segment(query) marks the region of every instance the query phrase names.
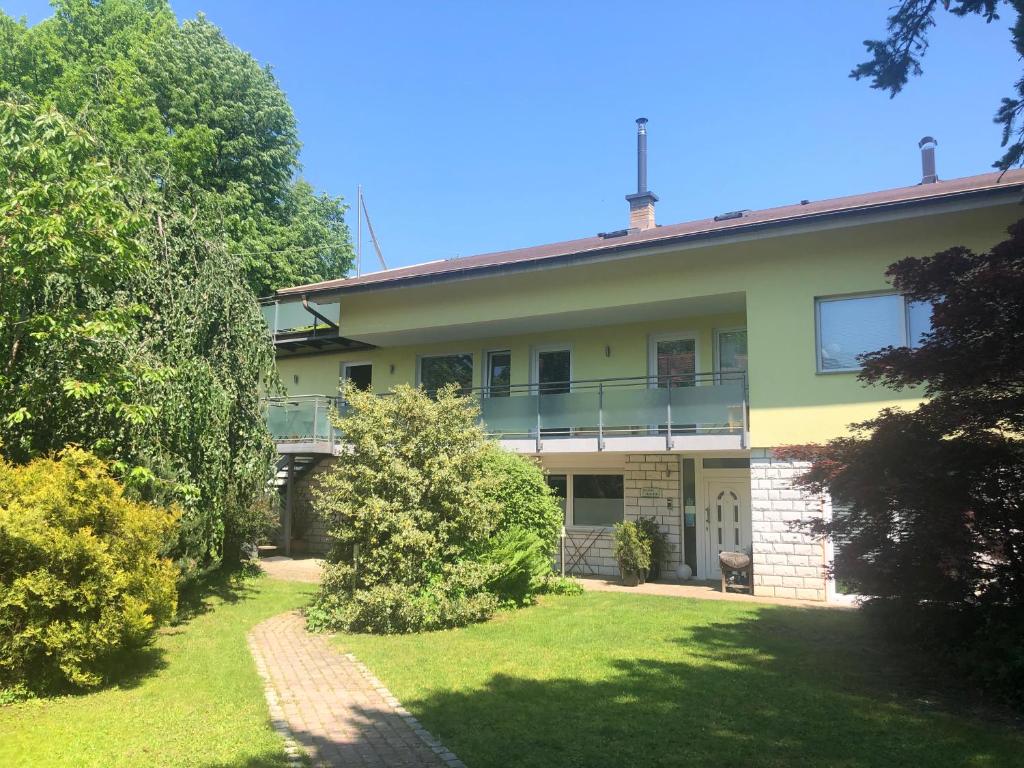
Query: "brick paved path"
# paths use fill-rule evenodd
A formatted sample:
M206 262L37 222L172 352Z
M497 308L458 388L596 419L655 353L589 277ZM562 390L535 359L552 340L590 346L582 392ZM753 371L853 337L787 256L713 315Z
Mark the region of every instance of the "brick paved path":
M249 646L263 681L274 726L285 738L288 752L298 764L296 742L311 756L314 766L373 768L465 768L462 762L428 733L353 655L339 653L325 637L306 632L303 618L295 611L268 619L254 627L249 635Z

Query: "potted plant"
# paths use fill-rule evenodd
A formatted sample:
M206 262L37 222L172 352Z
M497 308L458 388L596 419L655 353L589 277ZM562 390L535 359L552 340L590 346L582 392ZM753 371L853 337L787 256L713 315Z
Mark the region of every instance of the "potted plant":
M642 535L650 544L650 566L647 576L647 580L655 580L660 578L663 564L667 559L671 548L667 536L661 529L655 517L640 517L636 521Z
M622 582L626 586L635 586L644 583L648 571L651 565L651 544L635 520L614 525L614 552L618 565Z

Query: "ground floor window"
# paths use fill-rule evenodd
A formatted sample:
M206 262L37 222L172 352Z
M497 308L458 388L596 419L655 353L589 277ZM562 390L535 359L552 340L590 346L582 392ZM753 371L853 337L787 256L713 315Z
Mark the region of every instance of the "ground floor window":
M624 478L623 474L583 472L566 472L546 475L548 484L560 499L565 515L566 524L574 526L601 527L609 527L624 520Z

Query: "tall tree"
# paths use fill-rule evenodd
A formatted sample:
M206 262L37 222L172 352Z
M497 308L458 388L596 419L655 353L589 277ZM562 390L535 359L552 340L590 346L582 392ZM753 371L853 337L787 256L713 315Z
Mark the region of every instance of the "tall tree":
M344 276L353 261L342 199L316 193L297 177L299 144L293 112L270 70L233 45L202 15L179 26L165 0L56 0L54 17L29 28L0 14L0 94L24 93L41 99L69 115L87 116L91 128L111 156L139 158L168 206L188 214L200 232L242 259L250 285L259 296L283 286Z
M127 297L119 287L136 278L145 266L139 233L143 221L127 205L125 182L100 153L96 142L75 124L52 109L37 111L30 103L0 102L0 449L9 457L24 460L43 449L61 446L78 436L76 425L94 419L123 424L143 419L147 413L131 403L133 383L152 371L145 362L122 354L146 308Z
M1006 7L1016 14L1011 36L1012 45L1020 58L1024 59L1024 0L901 0L887 20L888 37L883 40L866 40L864 44L871 58L855 67L850 76L856 79L867 78L871 80L871 87L889 92L892 97L900 92L912 76L920 76L923 71L921 62L929 47L929 33L936 23L936 17L940 9L957 17L980 16L988 23L998 20L1000 6ZM1024 108L1024 75L1014 85L1015 95L1003 98L994 120L1003 127L1002 145L1006 148L1004 154L993 165L1003 171L1024 162L1024 123L1021 119Z
M259 404L261 389L274 383L273 354L256 301L245 280L242 262L207 240L181 212L164 207L164 198L153 194L144 168L116 165L103 158L99 144L81 126L52 109L19 102L0 103L0 455L19 463L75 443L106 457L132 491L143 498L182 507L180 538L173 551L183 562L199 564L236 552L239 543L252 539L266 522L262 513L273 452Z
M858 426L858 433L820 446L791 447L787 453L813 462L800 483L812 491L829 491L839 512L831 521L813 523L812 531L845 542L837 554L836 568L857 591L892 609L897 625L911 628L951 651L955 660L1014 697L1024 690L1024 432L1024 221L1011 227L1011 238L982 254L958 246L926 258L907 258L893 265L888 273L895 287L910 299L933 304L932 329L918 348L889 348L864 356L863 382L895 389L918 388L927 399L914 411L888 410Z

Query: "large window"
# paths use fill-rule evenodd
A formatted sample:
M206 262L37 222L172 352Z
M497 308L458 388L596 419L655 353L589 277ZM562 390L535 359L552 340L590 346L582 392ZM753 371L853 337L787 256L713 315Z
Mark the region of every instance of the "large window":
M456 384L464 391L468 391L472 388L473 378L473 359L472 354L459 354L425 356L419 357L419 383L429 393L433 393L447 384Z
M624 478L622 474L563 473L547 475L547 482L561 501L567 523L574 526L609 527L624 520Z
M931 327L931 307L927 304L911 302L898 293L865 296L818 299L816 303L818 354L818 372L858 371L861 367L857 356L889 346L917 346Z

